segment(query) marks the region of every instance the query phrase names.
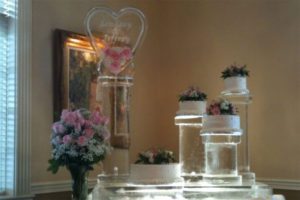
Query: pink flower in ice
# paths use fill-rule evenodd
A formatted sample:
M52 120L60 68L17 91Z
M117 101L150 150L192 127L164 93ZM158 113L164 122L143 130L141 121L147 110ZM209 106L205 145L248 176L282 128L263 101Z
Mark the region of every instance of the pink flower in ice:
M77 140L77 144L80 146L85 146L86 145L88 140L87 139L86 137L82 136L80 136Z
M130 48L128 47L109 47L104 50L104 56L103 63L112 73L117 74L121 72L125 64L132 59L132 52Z
M130 59L132 58L132 52L130 48L126 47L125 46L121 53L125 58L129 60Z
M63 138L63 143L66 144L70 144L72 141L72 137L69 135L65 135Z

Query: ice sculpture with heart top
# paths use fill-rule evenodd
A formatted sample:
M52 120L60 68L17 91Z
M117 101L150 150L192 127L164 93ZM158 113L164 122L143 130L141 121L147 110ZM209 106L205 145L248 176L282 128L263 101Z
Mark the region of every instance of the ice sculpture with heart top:
M85 19L86 32L95 51L97 56L99 73L96 94L96 99L101 105L103 113L110 117L110 129L111 135L110 142L114 149L111 155L107 159L104 164L104 169L106 174L128 174L129 170L129 158L130 136L129 121L130 89L133 84L134 66L134 57L144 38L147 27L145 16L141 11L135 8L129 7L116 11L106 7L96 7L89 11Z

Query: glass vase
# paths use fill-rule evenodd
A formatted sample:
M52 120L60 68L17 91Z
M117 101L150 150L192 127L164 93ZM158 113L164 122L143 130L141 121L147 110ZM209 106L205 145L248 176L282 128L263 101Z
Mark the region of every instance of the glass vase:
M69 169L72 179L72 200L86 200L88 195L88 180L87 182L88 171L86 167L87 166L83 166L74 164L75 165L69 165L68 167L68 171Z

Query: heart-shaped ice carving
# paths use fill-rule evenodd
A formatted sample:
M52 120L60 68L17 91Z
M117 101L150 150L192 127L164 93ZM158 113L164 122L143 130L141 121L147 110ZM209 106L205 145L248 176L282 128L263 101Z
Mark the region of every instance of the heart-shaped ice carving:
M86 32L90 39L91 44L96 52L99 59L100 67L104 66L106 68L115 75L117 75L127 67L130 62L132 62L133 57L141 43L144 37L146 29L146 22L145 17L141 11L135 8L128 7L124 8L117 12L115 12L109 8L105 7L97 7L90 10L87 15L85 21Z

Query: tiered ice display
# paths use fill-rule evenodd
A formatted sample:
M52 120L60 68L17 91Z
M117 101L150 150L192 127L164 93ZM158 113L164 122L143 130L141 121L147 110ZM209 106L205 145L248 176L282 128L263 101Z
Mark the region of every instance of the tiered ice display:
M154 180L152 174L158 174L163 172L162 168L151 167L152 172L136 165L133 169L134 173L128 175L130 166L129 161L130 134L129 123L130 114L129 103L129 90L133 83L133 74L134 70L133 59L137 49L141 42L146 29L145 17L142 12L134 8L125 8L116 13L109 8L99 7L91 10L88 14L85 22L90 39L99 59L99 73L97 93L97 100L102 104L104 113L110 116L111 145L114 149L111 156L104 163L104 173L98 176L98 182L92 193L92 200L151 199L165 200L172 199L197 199L216 200L221 199L258 200L271 199L272 192L271 188L263 184L255 183L255 176L249 171L249 165L247 131L247 117L248 107L246 106L241 117L242 131L240 128L238 116L223 117L223 119L213 119L205 114L205 100L204 96L193 102L187 102L183 100L180 104L180 108L175 117L175 123L179 128L180 145L179 143L181 175L184 179L180 178L173 181L161 181L166 177L171 180L169 176L173 176L178 168L174 167L174 174L172 169L168 168L166 173L159 178ZM227 99L249 96L249 92L245 86L239 86L244 80L226 82L226 89L221 95ZM237 156L242 147L242 156ZM241 105L249 105L247 101ZM138 175L144 173L143 177ZM252 181L243 181L248 179Z

